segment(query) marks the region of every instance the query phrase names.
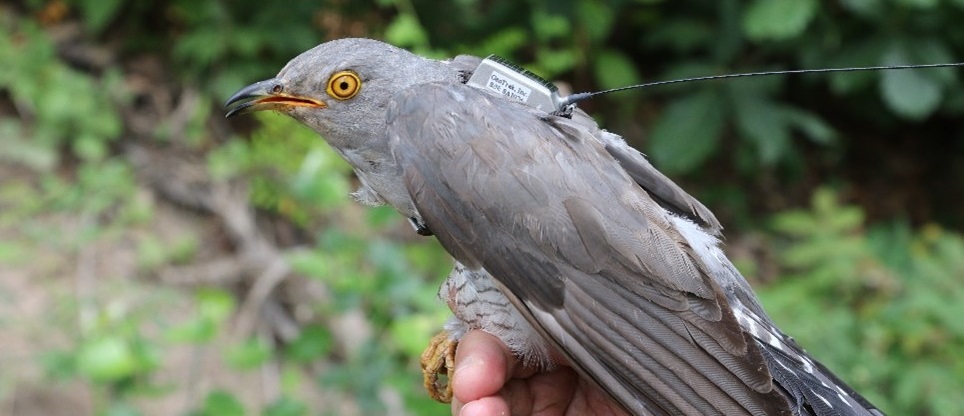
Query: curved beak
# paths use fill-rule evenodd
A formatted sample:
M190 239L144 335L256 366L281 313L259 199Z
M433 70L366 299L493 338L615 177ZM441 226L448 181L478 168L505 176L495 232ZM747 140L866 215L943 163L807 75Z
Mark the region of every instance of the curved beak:
M325 102L307 97L288 94L283 91L283 85L276 79L272 78L249 85L236 92L225 102L225 107L228 111L225 117L229 118L236 115L265 110L287 111L296 106L323 108L328 107Z

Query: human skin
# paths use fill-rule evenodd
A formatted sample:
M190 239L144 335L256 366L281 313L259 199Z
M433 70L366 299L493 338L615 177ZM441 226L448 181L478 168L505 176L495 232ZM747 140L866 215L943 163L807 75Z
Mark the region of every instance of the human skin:
M580 415L592 414L599 415L626 415L625 411L608 396L591 383L583 379L568 365L558 365L550 371L538 372L535 368L523 366L519 361L498 338L482 331L474 330L465 335L460 341L458 346L452 384L453 391L452 414L462 416L521 415L544 416Z

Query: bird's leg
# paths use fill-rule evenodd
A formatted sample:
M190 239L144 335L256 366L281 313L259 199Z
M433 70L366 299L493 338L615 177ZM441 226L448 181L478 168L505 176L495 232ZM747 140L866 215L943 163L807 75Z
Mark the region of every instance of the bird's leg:
M428 346L421 355L421 366L423 371L424 385L429 394L433 399L442 403L450 403L453 397L451 382L454 370L455 356L458 341L452 337L448 331L443 330L432 338ZM444 381L440 381L440 375L444 375Z
M439 297L447 303L454 315L445 325L444 330L433 338L421 357L425 387L433 399L445 403L450 402L452 397L451 383L454 370L455 354L458 341L471 330L479 329L497 337L524 363L540 365L547 369L550 362L546 346L537 333L502 293L488 274L482 269L472 270L457 262L454 268L439 290ZM439 374L445 374L444 382L440 382Z

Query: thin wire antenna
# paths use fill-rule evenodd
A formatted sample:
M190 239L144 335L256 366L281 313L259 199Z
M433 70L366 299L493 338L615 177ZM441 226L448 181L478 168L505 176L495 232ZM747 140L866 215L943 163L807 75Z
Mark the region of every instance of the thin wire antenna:
M957 67L964 66L964 62L956 63L924 64L883 66L834 68L790 70L755 72L719 75L705 76L690 78L660 81L627 86L594 92L572 94L565 98L560 108L564 108L575 103L600 95L632 89L638 89L672 84L688 82L760 76L818 73L849 72L881 70L896 70L911 69Z

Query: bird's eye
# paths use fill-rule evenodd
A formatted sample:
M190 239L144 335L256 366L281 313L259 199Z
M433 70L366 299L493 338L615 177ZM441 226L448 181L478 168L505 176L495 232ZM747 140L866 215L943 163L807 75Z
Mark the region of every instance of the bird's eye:
M346 100L352 98L360 91L361 81L359 77L356 73L349 71L342 71L334 74L329 78L327 89L327 93L334 98L341 100Z

